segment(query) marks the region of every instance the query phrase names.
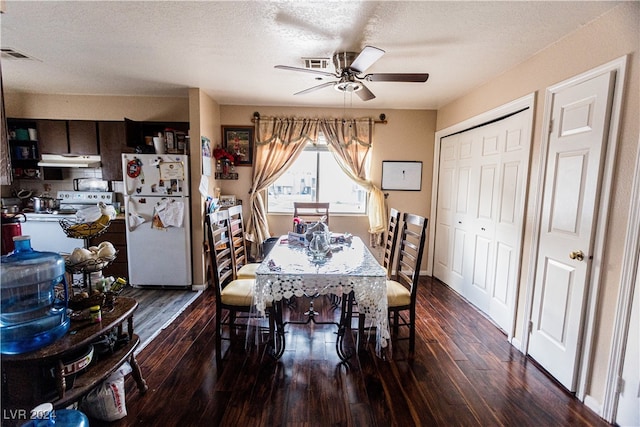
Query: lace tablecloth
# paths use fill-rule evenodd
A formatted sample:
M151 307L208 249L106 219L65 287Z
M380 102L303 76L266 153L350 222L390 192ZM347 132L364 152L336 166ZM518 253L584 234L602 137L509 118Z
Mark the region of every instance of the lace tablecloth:
M314 262L304 246L287 243L287 236L282 236L256 271L256 280L254 292L254 306L260 314L264 315L267 302L277 301L294 296L301 297L305 295L326 294L346 295L353 290L358 307L358 311L365 314L367 323L376 327L377 334L376 345L376 353L380 355L383 348L387 348L390 343L386 283L386 272L359 238L353 236L351 244L332 245L331 255L323 262Z

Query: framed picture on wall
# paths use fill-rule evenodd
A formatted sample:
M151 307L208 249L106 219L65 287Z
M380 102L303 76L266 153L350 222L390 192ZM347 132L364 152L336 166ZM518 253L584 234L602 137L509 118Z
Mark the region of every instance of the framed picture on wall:
M382 161L382 175L381 190L417 191L421 191L422 173L422 161Z
M236 159L235 164L237 166L251 166L253 162L254 132L254 126L228 126L222 125L222 144L226 151L234 155Z

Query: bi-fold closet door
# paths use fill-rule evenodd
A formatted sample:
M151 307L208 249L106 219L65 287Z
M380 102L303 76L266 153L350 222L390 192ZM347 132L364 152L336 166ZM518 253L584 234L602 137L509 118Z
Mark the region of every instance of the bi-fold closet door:
M434 267L434 276L446 283L487 314L503 329L508 331L512 328L523 232L525 190L530 148L530 113L525 110L500 120L446 137L441 139L435 238Z

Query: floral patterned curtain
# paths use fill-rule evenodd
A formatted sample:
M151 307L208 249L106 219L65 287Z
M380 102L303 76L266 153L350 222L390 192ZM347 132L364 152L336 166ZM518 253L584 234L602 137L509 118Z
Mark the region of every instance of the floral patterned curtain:
M318 134L318 119L277 118L261 117L256 121L256 149L253 170L252 186L250 192L250 210L251 214L247 222L247 239L257 245L270 236L266 211L261 193L288 169L304 149L308 141L316 142Z
M369 163L369 153L372 148L373 118L348 120L336 119L320 120L320 129L323 133L336 160L342 169L352 180L366 189L369 193L368 211L369 229L372 247L379 244L385 231L387 216L384 201L384 196L381 190L368 179Z

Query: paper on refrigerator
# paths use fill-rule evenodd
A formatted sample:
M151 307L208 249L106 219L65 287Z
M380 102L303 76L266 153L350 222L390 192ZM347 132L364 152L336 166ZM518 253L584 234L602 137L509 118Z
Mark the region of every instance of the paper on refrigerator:
M166 228L171 226L176 227L182 227L184 219L184 202L177 200L162 200L156 205L155 209L154 220L155 220L156 215L161 223L153 225Z

